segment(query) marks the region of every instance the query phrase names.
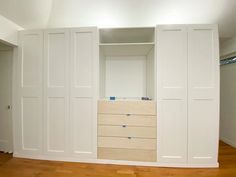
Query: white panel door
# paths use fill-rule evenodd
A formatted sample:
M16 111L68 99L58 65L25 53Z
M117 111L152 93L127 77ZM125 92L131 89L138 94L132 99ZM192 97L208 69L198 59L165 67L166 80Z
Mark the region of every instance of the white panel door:
M183 25L171 25L169 26L157 26L157 96L157 108L158 118L157 124L158 128L157 136L158 136L157 140L158 162L165 163L187 163L187 28Z
M16 109L17 113L15 119L16 126L15 139L16 153L32 155L40 154L42 151L42 76L43 46L43 35L42 31L35 31L26 31L20 32L19 45L19 55L17 66L17 102Z
M13 50L9 50L1 51L0 49L0 100L0 151L7 152L13 152L13 138L12 131L13 133L12 126L12 114L11 107L9 107L12 103L12 78Z
M69 64L69 45L70 31L66 29L53 29L44 31L44 95L44 152L47 154L51 154L64 155L68 153L68 147L69 143L68 139L69 137L68 133L69 129L69 74L68 70Z
M97 102L98 88L97 84L98 78L98 49L97 28L79 28L71 30L71 68L70 66L71 74L70 94L71 118L71 129L72 153L80 158L96 158L97 142L97 122L96 118L97 112Z
M188 98L188 157L189 163L213 163L211 164L217 163L218 146L219 136L218 138L219 130L219 60L218 31L216 25L192 25L188 27Z

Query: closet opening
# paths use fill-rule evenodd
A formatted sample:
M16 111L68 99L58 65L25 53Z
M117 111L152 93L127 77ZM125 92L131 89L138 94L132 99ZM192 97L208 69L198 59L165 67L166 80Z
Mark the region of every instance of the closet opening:
M152 100L155 100L155 28L113 28L111 29L100 29L100 95L100 99L109 99L110 97L114 97L117 99L129 99L140 100L144 98Z
M13 153L13 137L12 108L12 82L13 62L13 47L0 42L0 152L11 153Z
M157 135L156 124L156 86L155 49L155 28L150 28L122 28L100 29L100 57L100 99L98 102L98 135L97 139L98 147L97 149L98 159L151 162L157 162L157 143L156 139Z

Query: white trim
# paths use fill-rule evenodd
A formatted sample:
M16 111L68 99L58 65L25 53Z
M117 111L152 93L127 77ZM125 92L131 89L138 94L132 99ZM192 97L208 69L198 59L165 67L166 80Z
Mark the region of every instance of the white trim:
M0 41L6 44L8 44L12 46L16 46L18 45L18 41L17 34L19 30L23 30L23 28L12 21L1 15L0 16L0 22L1 26L0 31Z
M233 141L229 139L224 137L220 137L220 140L229 145L234 147L235 149L236 147L236 142L233 142Z
M132 161L114 160L93 159L80 159L72 157L55 157L43 155L42 156L40 155L31 155L25 154L23 155L14 153L13 156L13 157L22 158L26 158L38 160L60 161L69 162L91 163L100 164L122 165L141 166L160 167L188 168L217 168L219 167L219 163L209 164L190 164L182 163L184 164L178 163L168 163L150 162L144 162Z
M133 46L140 45L155 45L155 42L144 42L142 43L99 43L99 46L129 46L132 45L130 46L135 45Z
M14 47L13 52L13 65L12 82L12 125L13 133L12 131L13 137L13 152L17 152L17 142L18 144L17 135L17 127L16 123L17 115L16 107L17 97L17 77L18 69L17 71L18 55L18 47Z

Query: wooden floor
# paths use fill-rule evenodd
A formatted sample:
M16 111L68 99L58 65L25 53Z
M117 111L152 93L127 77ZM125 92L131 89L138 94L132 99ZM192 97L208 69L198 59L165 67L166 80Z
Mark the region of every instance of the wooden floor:
M220 168L214 169L189 169L167 168L148 167L130 166L108 165L91 164L79 163L57 162L49 161L33 160L16 158L12 158L11 155L7 154L0 153L0 177L129 177L193 177L236 177L236 149L229 146L221 142L219 156Z

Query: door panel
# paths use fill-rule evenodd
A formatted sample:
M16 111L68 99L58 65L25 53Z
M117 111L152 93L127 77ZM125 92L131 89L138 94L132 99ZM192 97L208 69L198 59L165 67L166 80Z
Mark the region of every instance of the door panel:
M22 146L24 150L34 151L38 151L39 147L41 147L41 138L40 134L41 134L40 126L37 126L41 124L41 115L42 117L41 108L41 99L36 97L23 97L21 103L22 101L22 136L23 134L22 141Z
M30 87L31 89L35 88L36 89L40 88L42 85L42 54L43 56L42 49L42 34L41 32L37 32L34 34L33 32L28 34L27 35L27 31L26 34L22 34L22 38L21 62L22 66L21 71L21 87L24 88Z
M19 47L18 48L19 56L17 66L17 104L16 109L18 117L15 119L16 127L16 131L15 133L16 137L15 148L19 153L24 154L29 154L31 155L36 154L40 154L42 151L42 93L42 76L43 46L43 33L40 31L33 31L26 31L20 32Z
M48 106L47 133L47 137L46 141L47 145L47 150L48 152L61 153L65 152L66 148L67 130L65 125L67 124L66 119L67 119L66 114L66 103L64 98L60 98L56 97L58 98L49 98L48 101Z
M75 81L76 87L81 89L81 88L85 87L88 89L87 90L91 88L93 83L92 82L92 71L93 65L92 67L93 59L93 33L89 32L80 33L78 32L79 33L74 33L74 38L75 44L74 49L75 49L74 53L75 59L74 57L75 67Z
M157 29L157 98L157 105L158 121L157 125L158 147L158 162L187 163L187 31L185 25L171 25L169 26L158 26Z
M188 76L189 77L188 82L189 93L188 100L189 104L188 109L188 149L188 157L189 163L210 163L214 164L217 163L218 146L219 136L218 138L219 130L219 71L218 36L217 26L211 25L191 25L188 29Z
M68 69L69 65L69 41L70 39L69 30L65 29L53 29L44 31L44 68L45 66L44 77L44 114L45 122L44 120L45 128L44 142L45 146L44 149L45 153L50 154L64 155L68 153L69 145L69 138L68 134L69 128L69 73Z
M98 77L98 69L97 71L98 63L98 49L97 28L78 28L71 30L71 85L71 93L70 97L71 113L71 131L72 153L80 158L96 158L97 142L97 118L96 120L97 112L97 101L98 89L97 85Z
M13 137L12 132L13 134L12 125L12 112L11 108L8 107L8 105L12 105L12 88L12 64L13 54L13 50L3 50L5 51L0 51L0 100L0 151L7 152L13 152Z
M73 124L73 128L74 132L73 137L75 138L74 141L74 152L76 153L80 153L91 154L92 156L94 143L93 141L94 139L94 134L96 130L96 129L93 128L93 112L92 114L93 109L92 105L93 105L92 101L94 101L90 98L75 98L74 101L74 109L73 115L76 115L76 119L74 119Z

